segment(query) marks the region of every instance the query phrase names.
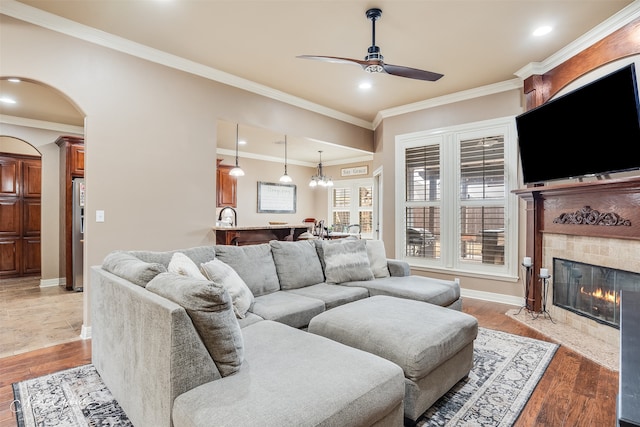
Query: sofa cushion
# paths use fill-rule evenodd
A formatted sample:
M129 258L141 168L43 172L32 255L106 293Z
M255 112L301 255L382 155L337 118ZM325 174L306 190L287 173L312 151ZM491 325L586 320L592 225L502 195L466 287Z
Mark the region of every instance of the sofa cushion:
M375 279L371 270L364 240L350 240L340 244L323 243L323 248L325 267L325 279L327 283L340 283L358 280L362 281Z
M247 285L255 297L271 293L280 290L278 278L269 243L264 244L241 246L215 245L215 249L216 257L233 268L244 281Z
M146 262L127 252L121 251L113 251L106 256L102 264L102 268L107 271L140 286L145 287L149 281L159 274L168 271L164 264L152 262Z
M200 265L203 273L207 279L225 288L229 293L232 299L234 312L239 319L243 319L253 302L254 297L250 290L246 284L233 268L218 259L213 260Z
M168 272L174 273L193 278L202 280L206 280L206 278L200 271L198 267L189 257L184 254L180 252L173 253L173 255L169 264L167 268Z
M310 241L299 241L291 242L274 240L270 242L271 249L281 289L283 290L299 288L324 282L324 276L321 264L314 243Z
M367 289L362 287L354 287L332 284L321 283L301 288L288 290L286 292L317 299L324 301L326 310L354 301L368 297L369 293Z
M437 279L423 276L411 275L412 276L382 278L369 281L356 281L343 284L349 286L365 287L369 290L370 296L379 295L384 295L421 301L441 306L446 307L460 299L460 288L458 284L453 281Z
M402 369L393 363L368 353L348 347L336 342L273 322L263 321L243 329L246 346L247 369L243 368L235 375L201 385L177 397L174 402L172 418L174 426L189 427L212 425L239 426L402 426L402 407L405 385ZM397 416L389 421L390 413Z
M387 260L384 242L380 240L366 240L366 247L371 269L375 278L389 277L390 273L387 264Z
M325 305L323 301L318 299L294 294L289 291L278 291L269 294L256 297L251 311L255 314L266 320L273 320L297 328L306 327L312 318L325 310Z
M238 371L243 361L244 345L241 330L232 308L231 298L228 292L221 286L209 281L167 272L158 275L148 283L147 289L176 303L185 308L216 366L223 377L234 373Z

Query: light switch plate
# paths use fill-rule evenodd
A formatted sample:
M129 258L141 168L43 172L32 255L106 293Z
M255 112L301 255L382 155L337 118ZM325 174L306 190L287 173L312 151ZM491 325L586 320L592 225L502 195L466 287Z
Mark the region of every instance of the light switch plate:
M104 214L104 210L96 210L96 222L104 222L105 220Z

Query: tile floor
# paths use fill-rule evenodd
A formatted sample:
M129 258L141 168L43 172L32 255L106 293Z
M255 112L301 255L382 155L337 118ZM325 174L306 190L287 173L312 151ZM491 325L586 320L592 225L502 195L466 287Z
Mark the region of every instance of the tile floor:
M40 277L0 279L0 358L79 339L81 331L83 315L83 293L79 292L68 291L59 286L40 288Z

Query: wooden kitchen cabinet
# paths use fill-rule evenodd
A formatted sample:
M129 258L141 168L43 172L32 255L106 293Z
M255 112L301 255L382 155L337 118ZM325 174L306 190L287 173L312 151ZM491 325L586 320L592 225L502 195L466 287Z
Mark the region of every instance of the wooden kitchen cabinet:
M74 143L69 146L69 167L71 175L80 177L84 177L84 144Z
M40 157L14 154L2 154L0 158L0 278L39 274L41 267L40 241L41 225L41 161Z
M222 159L217 159L216 172L216 187L217 207L222 207L226 206L237 207L237 182L236 177L230 175L229 173L233 167L229 165L221 165Z

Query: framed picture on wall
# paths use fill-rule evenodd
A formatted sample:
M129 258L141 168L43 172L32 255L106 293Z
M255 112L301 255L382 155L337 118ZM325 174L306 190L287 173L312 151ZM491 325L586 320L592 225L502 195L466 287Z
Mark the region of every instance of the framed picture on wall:
M257 182L257 213L296 213L296 190L297 188L295 184L289 184Z

